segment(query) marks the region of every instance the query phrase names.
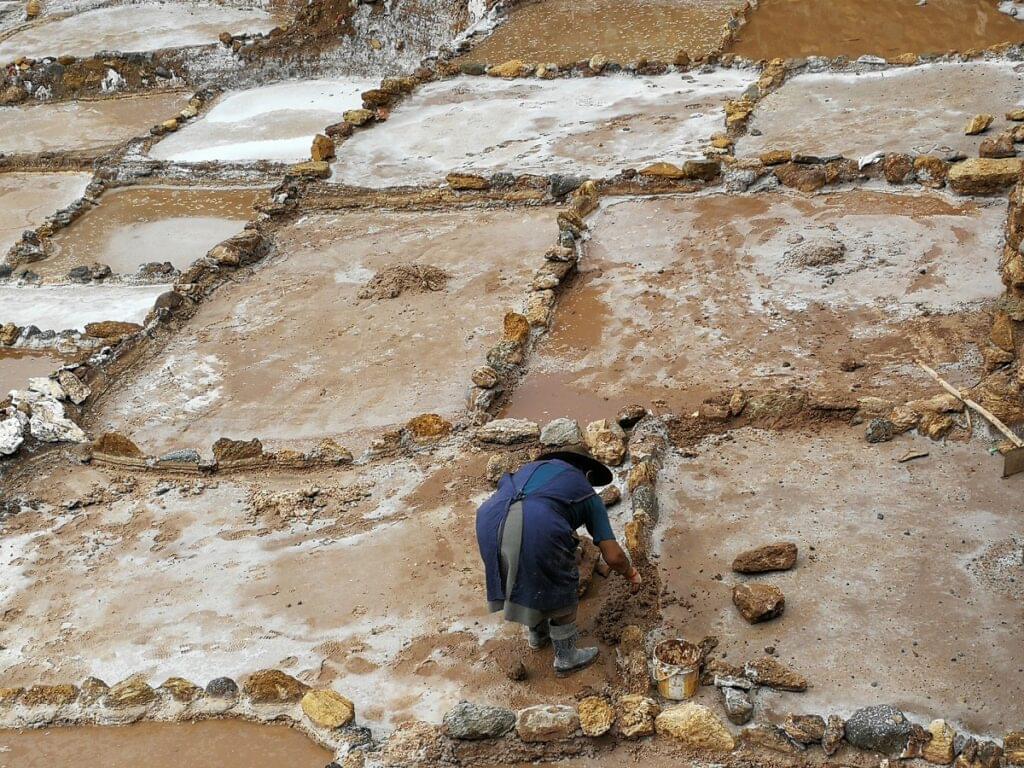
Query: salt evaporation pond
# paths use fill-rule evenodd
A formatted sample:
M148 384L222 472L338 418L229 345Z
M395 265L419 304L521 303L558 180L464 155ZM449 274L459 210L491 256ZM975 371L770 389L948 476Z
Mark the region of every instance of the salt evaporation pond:
M162 140L150 150L153 159L186 163L209 162L246 162L259 161L296 162L309 158L313 136L330 124L341 121L343 111L361 107L361 93L380 84L368 79L354 79L291 81L225 94L204 117Z
M504 80L482 77L460 78L427 84L399 105L386 123L353 135L334 165L333 181L367 187L380 187L438 182L453 170L487 173L501 171L544 174L569 172L602 177L658 160L677 162L701 157L710 137L724 128L724 102L739 96L755 79L755 74L731 69L696 75L645 77L614 76L584 79L536 80Z
M14 323L20 326L34 325L42 330L84 330L85 324L111 320L142 323L157 297L169 287L165 285L129 286L26 286L8 285L0 287L0 323Z
M0 348L0 398L13 389L21 389L25 388L30 378L49 376L65 362L63 358L49 351L39 351L4 348Z
M264 11L205 5L163 3L158 4L131 4L90 10L62 18L45 20L11 36L0 45L0 62L9 62L21 56L36 58L66 55L86 57L100 51L140 52L213 43L225 29L233 34L267 32L276 25L274 17Z
M47 216L71 204L83 194L91 179L91 173L26 173L17 172L0 174L0 259L11 246L20 239L22 232L40 225Z

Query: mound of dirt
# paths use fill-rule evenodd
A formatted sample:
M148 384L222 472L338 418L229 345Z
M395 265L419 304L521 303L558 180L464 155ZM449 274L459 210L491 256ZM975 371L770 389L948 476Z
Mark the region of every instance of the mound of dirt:
M846 246L841 242L825 239L804 241L787 251L785 255L787 263L798 268L811 268L829 265L839 262L846 256Z
M396 298L406 292L422 293L429 291L443 291L450 276L443 269L429 265L413 264L389 266L379 271L359 290L358 297L362 299L380 300Z

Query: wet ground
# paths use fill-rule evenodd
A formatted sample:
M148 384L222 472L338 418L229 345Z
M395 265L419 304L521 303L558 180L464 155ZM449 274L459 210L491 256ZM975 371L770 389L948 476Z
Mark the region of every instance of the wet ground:
M280 162L295 162L309 158L313 136L330 124L339 122L344 111L361 107L360 93L379 84L361 77L338 80L315 80L291 81L223 94L203 117L157 143L149 153L153 159L187 163L212 161L227 162L248 162L262 160Z
M42 351L34 351L4 348L0 348L0 397L5 397L8 392L13 389L24 389L28 382L29 378L49 376L65 361L57 355Z
M265 189L206 189L195 187L132 187L107 191L102 197L99 205L59 232L50 242L51 257L33 264L32 269L47 280L63 278L71 268L79 265L106 264L116 273L135 273L143 263L169 262L177 269L184 270L218 243L238 233L253 216L253 204L267 194Z
M627 63L642 58L671 62L681 49L694 58L718 50L725 26L734 11L741 9L743 4L734 0L658 0L654 2L597 0L574 2L567 0L535 0L517 4L503 23L462 58L466 61L495 64L514 59L544 63L571 63L601 55L612 61Z
M758 692L758 708L780 723L787 712L849 713L858 706L891 702L924 723L939 713L960 727L997 737L1017 725L1024 688L1024 649L1015 636L1024 589L1024 547L1017 514L1020 480L1000 480L1001 459L987 455L988 439L943 444L910 435L874 446L863 440L863 426L777 433L745 429L699 446L696 459L671 459L658 480L662 519L659 540L661 574L676 600L665 608L666 623L688 639L717 634L728 663L739 664L775 646L779 660L806 675L812 686L806 693ZM745 579L773 583L786 592L785 614L776 620L752 626L745 623L731 603L731 586ZM801 548L797 566L789 572L742 578L730 572L731 559L742 550L776 540L793 540ZM897 460L910 449L927 451L929 456L902 464Z
M956 364L947 375L974 384L979 376L977 345L990 321L985 306L1002 292L997 271L1003 204L960 201L937 194L900 195L861 190L808 197L781 193L605 201L591 220L592 233L575 282L559 303L552 332L537 346L527 374L514 393L506 415L545 419L568 414L585 421L612 416L620 406L638 401L662 412L687 413L710 395L736 387L768 389L795 386L839 401L896 389L901 395L932 388L913 363L917 356L941 365ZM800 255L804 248L839 243L846 252L815 267ZM849 357L864 366L845 374L840 364Z
M181 92L167 92L155 94L88 101L78 101L10 107L0 107L0 152L10 154L23 154L45 152L95 150L114 147L134 137L147 135L151 127L177 115L188 103L189 95Z
M737 97L755 79L751 73L724 70L709 74L678 76L508 81L483 77L461 78L426 85L396 108L387 122L371 131L361 131L348 140L334 165L333 181L365 187L438 184L450 171L534 173L577 173L596 177L609 176L628 167L640 167L668 157L676 162L701 157L711 135L721 130L726 100Z
M236 720L212 720L192 723L142 723L119 727L86 726L17 731L0 731L0 768L48 768L73 765L79 768L135 768L144 765L154 768L279 768L284 765L300 768L321 768L333 758L332 753L316 745L301 733L281 725L262 725Z
M522 209L502 211L339 213L305 217L278 235L278 256L249 276L219 290L162 352L107 395L96 413L96 428L124 431L152 453L190 446L205 453L221 435L239 439L257 437L272 445L307 446L328 435L361 450L370 436L428 411L453 419L462 412L471 370L483 361L486 350L500 338L502 307L517 308L525 285L556 233L550 209ZM410 263L436 266L450 275L443 291L406 292L393 299L359 299L359 291L380 269ZM507 242L507 247L489 250L487 259L480 259L480 242ZM278 415L268 418L268 403Z
M864 54L892 58L905 54L937 54L983 49L996 44L1024 41L1024 24L998 10L998 3L987 0L928 0L927 4L912 0L760 0L758 8L750 16L727 51L752 59L795 58L815 55L829 57L844 56L854 59Z
M0 257L5 255L10 246L19 240L23 231L41 225L46 217L72 203L82 195L91 179L90 173L2 173L0 177Z
M174 3L138 3L89 10L62 18L46 18L0 42L0 62L7 63L21 56L35 58L66 55L86 57L100 51L140 52L213 43L225 29L233 34L267 32L279 22L271 15L259 10L245 10L214 5Z
M133 286L36 286L0 285L0 322L10 322L20 326L34 325L43 330L82 330L87 323L111 320L141 323L151 308L156 297L169 288L161 285Z
M808 74L794 77L759 103L747 134L737 144L737 155L756 155L765 150L784 149L823 155L840 154L854 159L876 152L911 152L946 157L957 152L976 157L983 135L964 136L964 127L975 114L991 114L997 117L987 136L1013 125L1006 121L1003 114L1024 102L1024 77L1011 62L978 62L931 65L860 74Z

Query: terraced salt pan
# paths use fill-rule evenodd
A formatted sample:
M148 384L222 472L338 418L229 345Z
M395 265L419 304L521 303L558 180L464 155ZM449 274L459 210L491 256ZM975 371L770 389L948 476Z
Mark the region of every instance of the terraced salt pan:
M1020 64L1006 61L938 64L857 74L813 73L796 76L758 103L747 134L737 142L737 156L748 156L774 149L787 149L821 155L839 154L856 159L877 151L926 153L945 156L958 151L974 157L984 136L964 136L964 125L976 114L988 113L997 116L988 136L1012 124L1004 119L1004 113L1024 103L1024 73Z
M607 417L623 405L636 401L678 414L693 412L707 396L740 387L756 391L796 386L835 401L876 394L902 400L933 393L934 385L913 363L918 356L937 365L958 364L943 371L959 383L974 385L979 374L977 345L988 336L988 303L1003 293L998 273L1005 201L964 202L937 193L897 194L858 190L807 197L796 194L713 195L641 200L606 200L590 219L591 234L576 282L558 304L553 329L531 356L529 372L514 392L508 415L545 419L567 414L585 420ZM797 247L814 243L839 243L846 252L819 266L799 261ZM846 358L864 366L853 372L840 371Z
M97 150L116 146L132 138L146 135L152 126L173 117L187 105L190 95L180 92L169 92L150 95L87 101L81 100L58 103L0 107L0 153L23 154L48 152Z
M269 445L304 449L325 436L349 442L356 453L368 445L370 437L422 413L437 413L452 420L462 414L470 372L499 338L503 313L518 307L530 275L557 232L552 209L397 213L381 211L307 216L277 234L278 257L261 266L250 277L219 289L157 358L108 392L96 410L96 429L125 431L151 454L188 446L206 452L219 436L258 437ZM380 269L413 263L437 267L451 275L444 290L404 293L395 298L359 299L359 291ZM283 418L267 418L269 403Z
M5 173L0 175L0 259L14 243L19 240L22 232L42 224L46 217L67 206L82 196L91 179L91 173Z
M657 160L680 161L701 157L709 136L723 129L724 102L741 94L754 80L752 73L736 70L721 70L708 74L637 77L614 76L585 79L534 80L506 80L483 77L460 78L427 84L399 105L384 124L357 133L346 142L334 167L333 182L369 187L438 183L453 169L488 174L499 171L545 174L569 172L601 177Z
M656 536L662 582L674 595L663 603L666 626L686 637L717 636L726 662L737 665L763 655L765 646L774 646L779 660L806 675L811 686L806 693L781 693L761 688L755 699L767 718L780 723L789 712L849 715L855 708L886 702L901 708L917 723L947 717L957 729L997 738L1019 726L1024 689L1024 645L1018 639L1024 593L1024 539L1020 534L1020 482L999 479L1003 461L987 453L987 441L937 442L907 434L885 444L866 444L861 426L775 432L745 429L698 444L694 460L671 456L657 479L662 522ZM730 601L733 584L754 581L776 584L786 595L785 613L778 619L751 626L742 619ZM746 578L730 572L731 560L742 551L776 540L795 541L800 551L795 570ZM926 457L905 463L897 461L909 450L929 452ZM709 706L721 707L718 691L704 687Z
M86 57L100 51L139 52L206 44L217 41L219 34L226 30L233 34L267 32L277 24L274 17L262 10L247 10L210 5L175 3L139 3L89 10L66 17L45 20L13 35L0 43L0 62L10 62L21 56L36 58L66 56Z
M342 80L313 80L284 82L225 94L204 117L157 143L150 151L151 158L183 163L268 161L293 162L308 159L313 136L330 124L339 122L344 111L361 107L361 92L380 84L364 78L351 78Z
M10 322L20 326L34 325L41 330L84 330L85 324L109 320L142 323L158 295L168 289L167 285L144 286L32 286L7 285L0 287L0 323Z

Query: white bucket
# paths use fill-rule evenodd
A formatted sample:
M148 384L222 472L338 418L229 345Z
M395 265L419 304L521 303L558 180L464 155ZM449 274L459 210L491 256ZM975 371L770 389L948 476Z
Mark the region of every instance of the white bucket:
M700 648L680 638L661 641L655 647L653 653L653 674L660 696L673 700L683 700L690 699L696 694L699 684Z

